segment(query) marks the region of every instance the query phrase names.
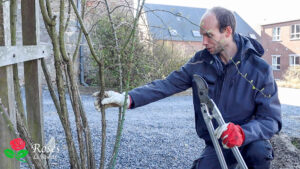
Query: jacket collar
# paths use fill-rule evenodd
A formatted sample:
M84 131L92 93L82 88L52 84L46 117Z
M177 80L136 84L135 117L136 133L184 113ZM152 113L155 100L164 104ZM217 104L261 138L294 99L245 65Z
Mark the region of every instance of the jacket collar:
M237 33L234 34L234 39L235 41L238 45L241 51L240 52L240 60L244 60L248 53L249 54L254 54L260 57L264 54L264 50L262 46L258 41L254 39L249 37L243 36Z

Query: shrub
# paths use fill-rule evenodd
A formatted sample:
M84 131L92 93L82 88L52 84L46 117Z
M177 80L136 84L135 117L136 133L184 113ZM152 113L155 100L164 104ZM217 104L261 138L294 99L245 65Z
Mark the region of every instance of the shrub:
M290 66L283 76L284 78L284 80L283 81L279 81L278 84L278 85L282 87L299 88L300 90L300 66Z
M161 41L153 43L150 45L140 41L138 36L136 35L136 41L134 45L131 41L121 58L122 65L123 79L123 84L125 84L126 78L129 71L128 69L130 65L132 65L131 84L132 88L136 87L151 81L155 79L160 79L164 78L171 72L180 68L183 64L187 62L188 58L185 56L183 54L179 47L175 46L170 43L165 43ZM113 33L109 23L108 18L103 17L98 23L95 28L93 32L93 41L95 45L98 52L100 52L104 60L106 87L113 89L119 89L119 72L118 57L116 53L115 43ZM123 46L128 36L131 29L131 25L121 23L130 23L130 18L125 18L121 16L114 16L114 24L119 25L117 31L117 36L119 41L120 49ZM128 56L130 52L130 46L133 44L135 48L134 53L133 62L129 63ZM89 74L89 78L97 78L97 75ZM95 82L97 80L90 79L91 82ZM97 64L92 64L96 70L96 65ZM96 72L98 71L91 71Z

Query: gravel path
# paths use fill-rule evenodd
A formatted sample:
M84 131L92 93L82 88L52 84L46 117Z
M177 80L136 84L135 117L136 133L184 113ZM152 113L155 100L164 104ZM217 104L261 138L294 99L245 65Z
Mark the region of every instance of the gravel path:
M137 168L144 169L149 168L153 169L156 168L163 169L169 168L179 169L190 168L194 160L198 158L204 145L203 141L198 138L195 130L193 106L191 96L173 96L142 107L127 111L126 116L119 155L117 162L116 168L128 169ZM43 95L44 103L45 137L46 143L53 136L56 140L58 149L51 160L52 169L69 168L67 149L63 130L58 117L54 106L48 92L44 91ZM291 136L300 137L300 90L281 88L279 95L283 104L282 106L283 120L284 122L282 131ZM100 162L101 128L101 118L100 113L95 110L93 106L94 98L88 95L82 95L82 99L86 111L90 126L96 154L96 161ZM111 154L117 126L118 111L115 107L107 110L107 153ZM74 122L74 116L71 112L70 117L70 121ZM75 124L72 122L72 129L75 134ZM68 101L69 109L71 111L70 103ZM293 99L298 99L298 102L293 101Z
M300 89L283 88L279 88L279 95L280 101L282 104L282 109L283 125L282 132L286 133L289 136L296 137L300 138Z

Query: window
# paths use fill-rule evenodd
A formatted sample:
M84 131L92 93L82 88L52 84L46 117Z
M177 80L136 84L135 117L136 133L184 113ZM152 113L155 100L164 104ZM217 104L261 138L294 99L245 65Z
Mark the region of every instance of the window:
M177 30L170 28L169 27L169 32L171 36L177 36L178 35Z
M294 54L290 55L290 66L299 66L300 64L300 55L299 55Z
M280 70L280 55L272 55L272 66L273 70Z
M177 21L181 21L182 16L182 12L178 12L175 14L176 16Z
M279 41L280 39L280 27L275 27L274 29L273 27L272 40L275 41Z
M200 32L196 30L192 30L192 33L194 37L201 37L201 36Z
M291 28L291 34L290 38L293 39L300 39L300 24L296 24L298 25L292 25Z

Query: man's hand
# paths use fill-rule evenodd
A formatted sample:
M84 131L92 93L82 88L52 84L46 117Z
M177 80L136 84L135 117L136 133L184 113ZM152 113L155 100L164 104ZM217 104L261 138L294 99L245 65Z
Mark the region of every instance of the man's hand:
M232 123L227 123L219 127L215 130L215 134L219 140L220 137L222 140L223 147L227 149L236 146L240 147L243 143L245 139L245 135L243 130L242 129L239 125L236 125Z
M117 92L111 91L105 91L104 96L104 98L101 103L107 107L122 107L124 105L125 97L125 92L124 92L121 94ZM96 110L100 111L100 98L99 96L100 92L96 92L92 95L95 97L97 97L97 99L94 103ZM127 103L127 108L130 108L131 100L130 96L128 94Z

